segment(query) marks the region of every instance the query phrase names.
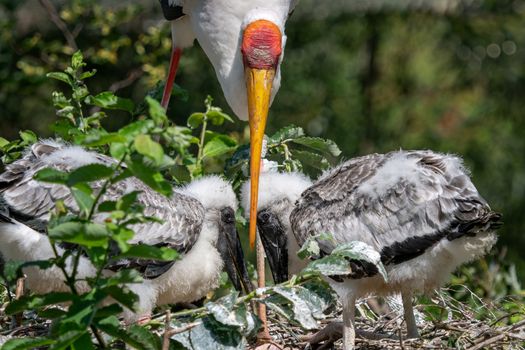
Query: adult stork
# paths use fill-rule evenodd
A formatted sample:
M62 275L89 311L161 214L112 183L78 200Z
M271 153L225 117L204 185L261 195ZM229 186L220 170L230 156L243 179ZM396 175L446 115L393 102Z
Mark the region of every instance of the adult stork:
M192 45L196 38L213 66L227 102L240 120L249 120L251 152L250 173L252 179L251 198L252 202L251 207L252 217L256 216L258 189L262 143L269 107L280 86L280 66L286 41L285 30L285 22L295 7L297 0L160 0L165 17L170 21L173 45L169 72L162 99L162 106L167 107L182 50ZM250 246L254 247L256 234L256 221L250 223Z
M296 259L296 251L308 238L321 233L331 233L334 240L318 240L322 255L329 254L338 245L353 241L361 241L371 246L379 253L388 275L388 282L383 279L374 265L351 260L353 275L341 281L327 280L341 298L343 306L344 349L352 349L355 341L354 316L356 298L367 294L384 295L401 292L408 337L419 337L412 306L413 292L429 292L440 286L459 265L481 256L493 246L497 239L494 231L500 224L501 215L493 212L474 186L460 157L428 151L396 151L385 154L373 154L352 159L327 172L311 186L304 176L296 174L263 174L261 181L261 193L269 196L261 196L257 220L276 283L288 278L288 267L294 274L298 267L291 262ZM248 193L246 185L243 191L243 205L247 205Z
M124 316L127 321L134 321L149 316L156 305L190 302L200 299L217 286L221 270L225 268L239 288L242 280L248 286L249 282L235 225L236 197L229 183L218 177L212 176L197 180L184 187L176 189L170 198L160 195L132 176L110 186L102 197L102 201L117 200L127 193L139 190L138 203L143 206L145 214L161 219L163 223L143 223L132 225L135 235L129 243L139 243L173 248L182 254L181 260L163 262L139 259L110 260L105 273L110 274L123 268L135 268L145 277L142 283L127 286L139 296L139 305L136 313L125 311ZM55 256L46 232L47 224L56 202L60 200L73 212L78 212L78 207L68 188L63 185L39 182L33 179L34 174L43 168L53 168L68 172L87 164L102 164L113 167L117 162L113 158L78 147L46 139L30 147L22 158L7 166L4 173L0 174L0 198L5 214L0 214L0 253L7 260L27 261L48 259ZM31 267L25 268L27 287L37 293L65 290L64 276L57 267L44 270ZM95 276L96 270L87 258L81 257L78 269L77 279ZM103 184L99 181L90 183L95 193L101 190ZM107 216L98 212L92 219L97 222L103 222ZM88 287L85 283L79 283L78 289L84 293ZM70 247L59 246L57 251L60 255ZM67 261L67 269L71 274L72 258Z

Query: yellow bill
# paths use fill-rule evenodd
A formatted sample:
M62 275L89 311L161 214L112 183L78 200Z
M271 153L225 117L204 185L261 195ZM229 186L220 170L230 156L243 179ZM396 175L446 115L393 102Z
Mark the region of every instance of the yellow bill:
M250 215L249 232L250 248L254 248L256 237L258 194L262 147L267 118L270 104L272 85L275 74L275 69L271 68L245 68L245 76L247 89L250 132L250 148L251 152L250 165L250 176L251 180L250 197Z

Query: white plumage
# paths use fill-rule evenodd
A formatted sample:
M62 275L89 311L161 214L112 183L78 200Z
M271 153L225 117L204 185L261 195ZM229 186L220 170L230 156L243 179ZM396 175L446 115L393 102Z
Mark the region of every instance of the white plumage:
M328 254L339 244L354 241L361 241L368 244L380 253L388 275L388 282L384 281L374 268L365 264L355 266L360 276L350 276L342 282L328 280L343 301L345 320L345 346L350 349L353 345L353 320L355 298L369 294L384 295L400 292L402 296L409 337L418 336L412 308L411 298L413 292L428 292L440 286L457 266L481 256L491 248L497 239L494 231L499 225L500 215L493 212L474 187L460 158L428 151L398 151L385 154L374 154L349 160L321 176L311 187L301 174L264 174L261 178L261 192L272 192L273 196L262 196L258 208L258 226L262 235L273 235L280 230L289 237L293 235L299 244L289 250L289 256L295 256L297 246L302 245L309 236L327 232L333 235L334 241L318 241L323 254ZM245 184L242 203L246 205L248 192ZM304 191L297 197L298 185Z
M231 237L237 243L234 214L237 207L237 201L230 184L217 176L210 176L195 181L185 187L177 189L169 199L155 192L135 178L129 178L109 187L102 200L115 200L132 191L140 191L138 200L145 208L145 214L162 219L162 223L134 224L135 237L129 242L168 246L179 251L184 256L179 260L166 263L131 259L112 262L105 273L110 274L121 268L136 268L144 275L143 283L127 285L141 298L136 313L125 312L125 318L130 321L149 314L155 306L170 303L189 302L199 299L218 286L219 276L225 261L233 257L228 256L228 250L238 253L240 245L232 247L225 246ZM45 260L55 257L46 234L46 224L57 200L62 200L72 212L78 212L78 207L66 186L39 182L33 179L34 174L40 170L49 167L69 172L83 165L98 163L110 166L117 162L112 158L74 146L69 146L59 142L49 140L39 142L32 146L21 159L7 166L5 172L0 175L0 207L9 212L0 216L0 252L5 259L22 261ZM35 292L40 293L65 289L64 276L57 267L45 270L30 267L23 270L27 275L27 287ZM96 271L87 258L81 257L78 272L78 278L93 277ZM101 182L93 182L92 186L96 194L101 188ZM102 213L94 216L94 221L101 222L106 218ZM84 292L89 288L86 284L79 283L78 288ZM67 269L71 273L72 263L70 258ZM59 246L58 250L61 255L64 248ZM239 261L240 266L244 266L244 261Z
M180 8L180 16L171 21L173 46L182 49L192 46L195 38L203 49L213 66L227 102L238 117L242 120L248 120L248 106L243 59L241 51L242 34L247 25L261 19L270 21L278 26L282 34L282 50L286 44L285 23L290 13L295 7L298 0L181 0L174 1L170 0L168 5ZM272 100L279 89L280 85L280 63L277 68L272 88ZM279 58L282 62L283 55Z

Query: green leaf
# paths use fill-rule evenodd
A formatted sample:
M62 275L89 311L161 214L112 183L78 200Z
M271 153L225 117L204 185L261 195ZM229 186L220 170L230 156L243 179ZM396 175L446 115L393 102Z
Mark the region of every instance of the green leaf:
M53 344L55 340L43 337L33 337L29 338L17 338L11 339L2 345L2 350L19 350L34 349L47 346Z
M83 166L76 169L70 173L66 184L70 187L82 182L91 182L95 181L109 178L113 175L114 171L113 169L102 164L95 163Z
M121 340L135 349L140 350L159 350L161 347L160 339L145 328L135 325L130 326L128 330L121 327L120 322L115 316L110 316L96 322L97 327L106 333L116 338Z
M209 318L204 318L202 323L186 332L176 334L170 338L175 341L187 349L192 350L208 349L221 350L244 350L247 344L245 340L236 328L226 327ZM175 327L180 327L185 325L174 324Z
M150 116L153 120L157 126L161 126L165 125L168 121L168 119L166 115L166 111L164 109L158 101L147 95L145 99L148 105L149 113Z
M69 293L61 292L55 292L42 295L32 295L24 296L20 298L9 303L5 310L6 314L12 315L26 310L31 310L41 308L46 306L51 305L72 301L76 299L75 295Z
M234 309L235 303L237 299L238 294L237 292L233 292L219 299L215 302L209 302L205 305L208 310L215 320L220 323L228 326L239 327L244 327L246 324L246 317L242 315L236 313Z
M85 66L85 63L83 61L83 55L81 51L77 51L72 55L71 62L71 67L75 70L77 70Z
M131 291L130 291L128 287L124 287L116 285L105 287L101 289L102 291L110 296L118 302L124 306L131 310L135 310L137 306L138 296Z
M46 74L46 77L58 80L66 83L71 86L73 84L73 80L72 79L68 74L61 72L51 72Z
M134 258L150 259L162 261L173 261L179 257L179 253L175 250L165 247L161 247L159 248L154 246L143 244L138 244L134 245L131 245L129 249L125 252L116 257L118 259L123 258L136 257Z
M60 350L65 349L69 347L79 339L85 335L88 334L86 330L70 330L72 331L62 332L61 333L56 341L49 349L50 350Z
M136 201L138 197L141 192L139 191L133 191L126 194L120 198L117 202L117 209L125 211L129 210L131 207Z
M37 137L35 133L29 130L23 130L25 131L20 131L19 134L21 138L24 142L24 145L27 145L32 144L37 142Z
M126 138L124 136L114 133L102 133L98 130L94 130L90 133L85 135L83 134L79 137L79 141L84 145L90 147L102 146L103 145L122 142L126 142Z
M352 272L350 265L344 257L335 255L330 255L320 259L310 262L306 268L301 272L305 274L308 273L319 273L325 276L343 276L350 275Z
M4 138L0 137L0 148L2 148L9 144L10 142Z
M117 97L113 92L108 91L97 94L96 96L89 96L85 99L85 103L107 109L113 109L122 110L132 113L135 107L133 101L125 98Z
M48 233L50 238L61 241L79 244L88 247L106 247L109 239L109 233L107 229L104 225L92 223L70 222L66 222L54 227L50 228Z
M134 146L137 152L149 158L154 161L158 165L162 164L164 156L164 152L162 146L158 143L152 140L149 135L142 134L137 136L136 135L134 142Z
M301 296L296 293L296 288L292 289L287 287L275 287L274 292L280 295L288 300L292 305L294 315L293 319L297 321L304 328L308 330L317 329L319 326L312 314L312 312L307 302L303 300ZM303 295L307 292L303 291Z
M94 76L97 72L97 70L96 69L92 69L94 70L83 72L80 76L80 80L82 80L90 78Z
M144 134L148 134L150 130L155 127L153 120L140 120L129 124L119 130L118 133L123 136L127 138L127 140L133 140L137 135Z
M75 341L71 346L71 350L94 350L95 348L94 343L93 345L92 339L90 333L86 332L76 340Z
M211 121L213 125L221 125L226 121L233 123L234 122L232 118L228 115L224 113L223 113L221 109L216 107L212 107L211 110L206 113L206 117L207 117L209 121Z
M61 184L65 185L67 182L68 178L68 174L66 173L53 168L47 168L40 170L35 174L33 178L38 181L46 182L51 183Z
M235 150L237 146L236 141L229 137L225 135L218 135L205 144L203 151L203 158L212 158Z
M129 169L132 173L132 174L138 178L154 190L158 192L167 196L171 195L172 191L172 187L163 177L159 172L152 171L150 168L139 160L133 160L127 164Z
M381 261L381 256L379 252L378 252L369 245L363 242L359 241L354 241L337 246L332 252L331 255L335 255L342 256L348 259L365 261L375 265L378 269L384 280L387 281L387 274L385 269Z
M90 187L84 183L80 183L71 188L71 192L79 208L83 215L88 216L91 209L93 205L95 199L92 195L92 191Z
M320 170L325 170L329 168L330 164L327 159L320 155L311 152L296 150L292 150L292 156L299 160L303 165L307 165Z
M341 153L341 151L337 145L331 140L326 140L321 138L315 137L298 137L292 139L292 142L318 151L326 155L329 155L334 157L338 157Z
M200 126L203 122L206 116L204 113L197 112L199 113L195 113L191 114L187 121L187 126L191 128L191 129L195 129Z
M302 128L294 126L295 125L290 125L279 130L269 138L269 145L281 143L282 142L289 139L293 139L304 136L304 131Z
M320 240L325 241L329 241L334 242L331 234L325 233L308 237L300 249L298 250L297 255L300 259L304 259L308 257L315 257L319 256L320 252L320 248L318 242Z

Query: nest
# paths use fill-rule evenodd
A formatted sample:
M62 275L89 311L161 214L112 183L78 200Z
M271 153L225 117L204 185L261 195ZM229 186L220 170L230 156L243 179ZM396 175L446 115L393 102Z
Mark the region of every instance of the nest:
M417 339L407 339L405 325L403 320L402 309L385 311L385 307L379 307L376 298L368 298L360 301L357 306L356 328L357 330L356 349L367 350L385 349L392 350L425 349L466 349L470 350L485 349L525 349L525 321L523 313L518 312L504 313L496 304L484 302L472 293L476 301L475 306L470 305L456 301L446 291L436 292L431 304L422 304L415 306L417 323L421 338ZM276 343L281 345L283 350L300 349L315 349L321 345L310 346L305 340L316 332L306 332L299 327L293 325L278 315L270 314L270 332ZM321 321L319 329L341 320L341 308L339 304L334 311L326 319ZM440 310L444 318L435 319L427 312L431 308ZM341 339L332 346L336 349L342 349ZM480 318L480 314L486 317Z

